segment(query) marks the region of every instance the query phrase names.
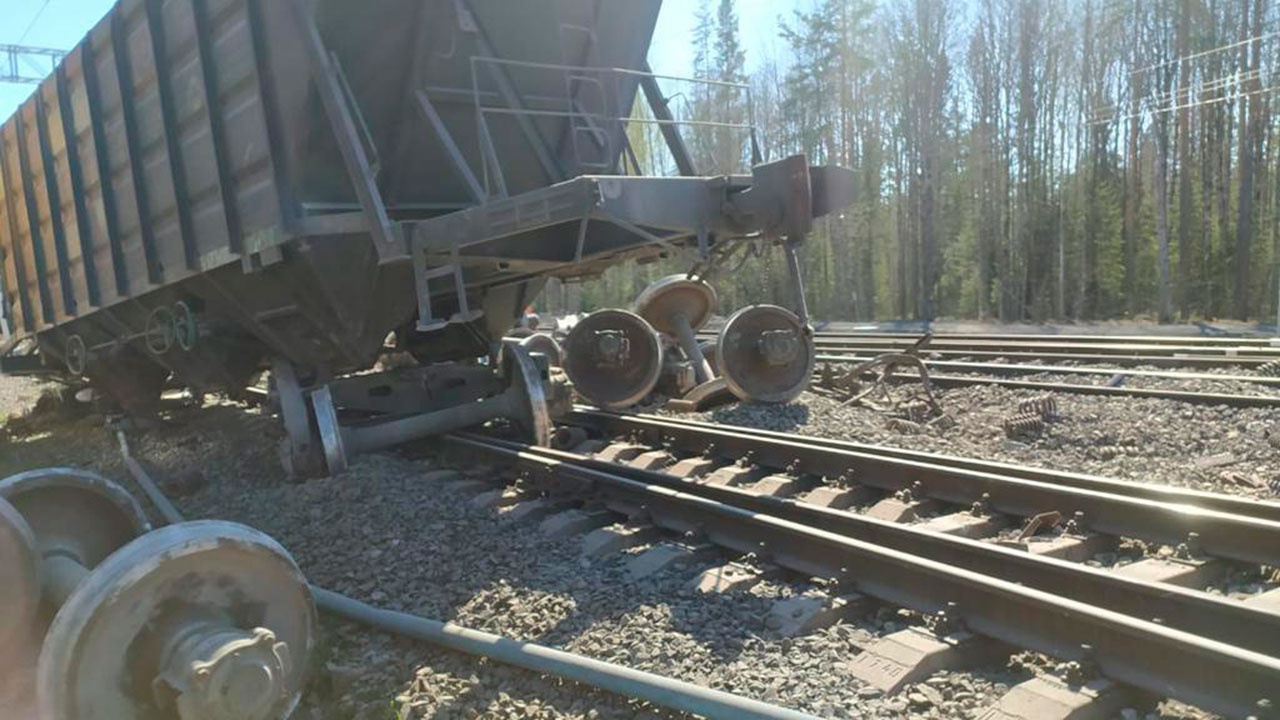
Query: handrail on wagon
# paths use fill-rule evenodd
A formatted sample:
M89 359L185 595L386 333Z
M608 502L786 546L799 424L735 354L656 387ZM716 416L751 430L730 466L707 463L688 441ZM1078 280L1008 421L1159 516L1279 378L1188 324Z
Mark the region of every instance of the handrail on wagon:
M598 174L615 174L625 155L637 172L640 166L625 130L629 123L660 127L677 169L681 175L698 175L679 128L705 128L717 130L745 131L749 144L751 164L761 162L751 87L745 83L655 73L651 71L615 67L583 66L510 59L484 55L470 57L473 103L479 129L478 138L483 191L487 197L507 197L507 185L487 118L494 115L517 117L524 125L531 118L566 118L571 120L567 138L579 173ZM525 106L520 97L506 98L505 106L482 103L481 66L486 66L495 77L507 74L494 72L496 68L511 68L560 73L563 80L565 109L535 109ZM743 93L747 115L746 121L737 121L675 117L658 85L659 79ZM633 112L634 100L641 86L653 116L643 116ZM624 89L619 81L624 78L640 78L639 86ZM582 139L594 147L593 157L585 157ZM595 88L596 97L583 96ZM597 106L592 110L583 106L589 103ZM546 152L551 149L544 146L535 150ZM719 168L725 173L734 168ZM545 140L536 136L531 142Z
M588 67L530 61L514 60L507 58L472 56L472 61L481 61L496 64L525 67L537 69L572 71L587 70L639 77L649 77L660 80L669 80L735 88L750 91L750 84L712 79L673 75L615 67L592 66Z
M4 270L5 250L0 247L0 356L7 354L16 340L16 330L11 324L10 318L12 315L10 307L5 275Z
M496 114L559 117L572 117L614 120L613 116L600 113L544 110L517 110L505 108L483 107L482 111L488 114ZM739 129L751 129L755 127L750 123L739 123L704 120L664 120L655 118L629 117L625 121L643 124L682 126L694 126Z

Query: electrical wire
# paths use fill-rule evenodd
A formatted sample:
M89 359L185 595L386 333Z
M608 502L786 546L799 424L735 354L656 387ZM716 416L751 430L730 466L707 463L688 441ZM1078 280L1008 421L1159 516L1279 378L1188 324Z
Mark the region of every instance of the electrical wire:
M1166 92L1149 95L1140 98L1140 102L1160 106L1168 102L1175 103L1175 108L1180 109L1176 104L1186 101L1194 96L1217 95L1217 91L1232 88L1241 88L1246 84L1262 78L1262 70L1253 70L1246 72L1239 72L1211 79L1197 79L1185 88L1179 88ZM1095 106L1089 114L1095 118L1109 117L1116 112L1122 112L1128 101ZM1201 102L1205 103L1218 99L1218 97L1210 97ZM1234 97L1238 94L1229 94L1224 97Z
M1160 114L1186 109L1212 105L1237 99L1250 97L1256 95L1280 91L1280 85L1272 85L1267 87L1247 92L1233 94L1187 104L1148 109L1122 116L1115 116L1091 120L1087 124L1092 125L1103 124L1135 118L1147 113Z
M1279 31L1256 36L1225 45L1212 48L1197 53L1163 61L1130 71L1130 75L1142 73L1168 65L1187 61L1237 48L1251 43L1258 42L1280 36Z
M51 0L44 0L42 5L33 17L24 31L15 44L21 45L25 40L51 2Z

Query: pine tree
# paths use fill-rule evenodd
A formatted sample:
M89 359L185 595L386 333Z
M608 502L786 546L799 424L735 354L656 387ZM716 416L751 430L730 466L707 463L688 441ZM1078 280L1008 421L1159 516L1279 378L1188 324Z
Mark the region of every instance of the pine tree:
M805 250L804 267L814 315L835 319L957 315L1010 320L1062 318L1264 316L1275 313L1280 255L1280 129L1271 100L1280 63L1280 3L1258 0L947 0L815 0L779 21L782 55L747 70L747 53L734 0L699 0L691 42L695 77L750 85L751 104L740 86L703 85L679 91L680 116L757 127L764 157L804 153L812 163L844 164L858 176L855 201L840 213L818 222ZM746 302L787 301L777 253L762 249L740 269L716 278L727 312ZM753 159L746 131L732 128L684 127L682 131L700 173L741 172ZM662 265L611 271L586 300L622 304L659 271L687 269L674 259ZM639 167L658 167L661 145L653 134L632 127L627 134Z

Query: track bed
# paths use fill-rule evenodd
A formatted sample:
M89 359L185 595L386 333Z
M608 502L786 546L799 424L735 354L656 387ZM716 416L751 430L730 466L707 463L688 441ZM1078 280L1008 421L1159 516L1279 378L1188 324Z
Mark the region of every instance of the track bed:
M378 605L441 617L726 689L821 715L873 717L968 717L993 704L1046 660L1027 652L965 670L945 670L890 697L850 676L851 663L878 640L923 621L919 614L891 602L868 607L831 626L787 639L768 618L776 603L814 590L803 574L768 575L748 590L703 594L690 587L701 571L736 558L718 550L695 563L634 580L629 565L645 548L587 561L580 556L584 533L551 536L541 526L553 514L513 517L511 506L480 507L475 498L518 477L490 461L436 454L429 448L363 457L342 478L290 484L282 480L275 457L276 423L251 408L212 406L177 412L139 437L134 451L169 482L165 489L191 517L220 517L247 522L279 538L316 582ZM1133 403L1101 398L1059 398L1062 419L1037 441L1012 443L994 426L978 422L985 412L995 417L1019 392L973 388L948 391L943 404L974 403L949 433L904 435L883 429L883 415L852 408L834 416L823 398L805 396L801 403L771 410L745 406L720 410L720 420L987 458L1114 475L1127 467L1135 477L1264 497L1270 492L1219 480L1222 469L1270 478L1269 418L1260 412L1193 407L1170 401L1146 400L1145 414L1178 419L1185 410L1195 414L1175 427L1153 427L1147 449L1081 461L1081 443L1098 423L1086 411L1123 425ZM406 705L420 717L481 716L577 717L596 707L600 717L633 717L638 708L616 697L550 682L528 673L393 639L326 619L320 670L304 702L304 717L378 717ZM97 417L43 424L39 433L5 440L1 472L47 463L54 457L86 464L122 480L127 478ZM1207 457L1226 447L1238 459L1223 468L1196 469L1174 447L1186 427L1194 427ZM1254 579L1219 585L1229 595L1264 591ZM1198 716L1197 710L1166 702L1159 711L1170 716Z

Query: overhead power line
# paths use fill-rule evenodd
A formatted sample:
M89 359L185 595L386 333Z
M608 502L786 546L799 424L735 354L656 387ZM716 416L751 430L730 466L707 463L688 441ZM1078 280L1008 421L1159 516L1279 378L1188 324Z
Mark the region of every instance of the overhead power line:
M34 27L42 15L49 5L51 0L45 0L15 44L21 45Z
M1260 88L1262 76L1261 69L1242 70L1210 79L1199 78L1185 86L1159 93L1148 93L1138 100L1143 109L1127 113L1121 108L1128 103L1120 102L1096 107L1089 111L1085 122L1090 125L1102 124L1136 118L1148 113L1155 115L1222 103L1262 94L1269 94L1280 90L1280 85ZM1280 31L1262 33L1234 42L1130 70L1127 74L1131 79L1140 74L1168 66L1179 66L1210 56L1280 37ZM1199 100L1191 101L1194 96L1200 96Z
M1138 100L1145 107L1159 108L1166 105L1180 110L1182 105L1195 97L1203 97L1204 101L1185 106L1191 107L1224 97L1230 99L1247 90L1246 84L1259 84L1263 75L1261 70L1253 70L1245 72L1238 72L1210 79L1198 79L1187 87L1174 89L1167 92L1149 94ZM1129 101L1119 101L1097 106L1089 113L1096 118L1109 117L1118 113L1126 112Z
M1126 120L1142 116L1147 113L1154 114L1160 114L1179 111L1180 110L1218 104L1237 99L1272 93L1280 91L1280 84L1278 84L1249 91L1230 94L1186 104L1173 104L1168 106L1145 109L1138 112L1124 115L1093 119L1087 124L1094 125Z
M1238 41L1233 43L1212 48L1192 54L1159 62L1154 64L1132 70L1129 74L1133 75L1145 72L1169 65L1176 64L1201 58L1210 55L1234 49L1249 44L1266 40L1280 36L1280 31L1264 34Z

